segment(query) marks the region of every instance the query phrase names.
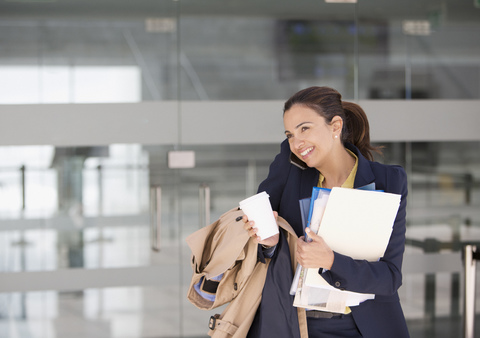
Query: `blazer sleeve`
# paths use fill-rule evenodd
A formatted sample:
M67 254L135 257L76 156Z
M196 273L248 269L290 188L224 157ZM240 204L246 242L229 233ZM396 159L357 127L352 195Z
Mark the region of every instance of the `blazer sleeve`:
M363 293L372 293L378 296L389 296L394 295L402 283L402 275L401 271L404 251L405 247L407 191L407 179L405 171L400 166L387 166L379 165L384 167L382 170L383 174L376 173L377 180L380 177L377 183L377 189L382 189L387 192L401 194L401 200L399 209L394 224L392 233L384 256L377 262L369 262L365 260L355 260L350 257L334 252L334 262L331 269L322 275L332 286L344 290Z

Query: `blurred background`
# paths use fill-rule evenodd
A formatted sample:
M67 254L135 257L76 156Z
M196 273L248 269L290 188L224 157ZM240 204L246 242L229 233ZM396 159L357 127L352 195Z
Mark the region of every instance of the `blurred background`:
M256 191L283 140L282 103L298 90L314 85L331 86L342 92L344 99L361 103L370 119L372 142L385 146L380 162L403 165L408 175L407 243L400 294L411 337L461 337L464 295L463 245L480 243L480 0L359 0L355 3L333 3L323 0L0 0L0 337L68 338L206 337L209 316L222 310L206 312L197 309L185 299L191 275L189 249L184 241L187 235L210 223Z

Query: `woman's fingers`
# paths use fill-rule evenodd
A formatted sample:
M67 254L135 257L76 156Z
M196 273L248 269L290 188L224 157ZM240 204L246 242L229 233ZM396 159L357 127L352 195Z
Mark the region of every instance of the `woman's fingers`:
M248 233L249 237L255 237L256 240L258 236L256 235L257 229L255 226L255 222L253 221L249 221L247 216L245 214L242 219L244 223L244 228Z
M242 219L244 223L244 228L248 233L249 237L253 238L256 242L265 245L269 246L273 246L277 244L279 239L279 235L278 234L263 240L258 235L257 237L257 232L258 230L256 226L254 221L249 221L247 216L245 214L242 218ZM277 219L279 214L275 211L273 211L275 219Z
M334 259L334 253L330 248L325 242L322 237L317 235L312 232L307 231L308 235L312 240L309 242L305 242L302 237L298 239L297 244L297 261L303 266L307 268L317 268L321 267L323 268L330 269L333 263Z

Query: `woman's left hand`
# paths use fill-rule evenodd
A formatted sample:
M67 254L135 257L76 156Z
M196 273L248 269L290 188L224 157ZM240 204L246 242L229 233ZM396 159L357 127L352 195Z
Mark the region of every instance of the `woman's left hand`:
M334 259L334 253L321 237L311 231L308 227L306 231L308 235L312 240L311 242L306 242L303 236L299 238L297 242L297 246L296 257L299 264L306 268L318 268L331 269Z

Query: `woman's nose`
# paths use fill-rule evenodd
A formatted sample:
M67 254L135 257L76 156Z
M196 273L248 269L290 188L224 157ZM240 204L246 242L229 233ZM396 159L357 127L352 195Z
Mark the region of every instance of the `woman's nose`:
M300 138L296 137L295 137L293 141L293 145L295 149L299 149L303 146L304 142L304 140Z

